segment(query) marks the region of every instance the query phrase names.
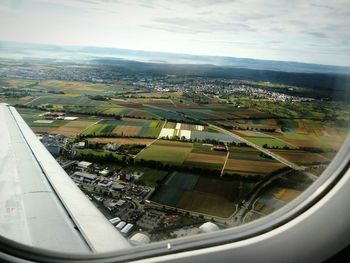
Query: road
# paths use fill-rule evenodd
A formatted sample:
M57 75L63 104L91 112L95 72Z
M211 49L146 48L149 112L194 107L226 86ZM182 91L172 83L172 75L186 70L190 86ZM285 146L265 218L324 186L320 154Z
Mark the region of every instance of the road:
M284 158L272 152L268 149L262 147L236 134L217 126L210 123L206 122L207 125L212 128L222 133L226 134L235 138L243 142L252 147L253 147L278 161L290 167L295 170L304 171L305 167L304 166L300 166L287 160ZM150 107L159 109L177 114L180 114L176 111L171 110L167 109L164 109L164 108L151 105L146 105ZM183 116L187 118L192 119L192 118L186 115L187 114L182 114ZM310 174L310 178L311 176L312 175L314 181L317 177L315 179L314 176L315 175Z
M305 167L297 165L274 153L265 148L262 147L236 134L217 126L209 123L207 123L208 126L222 133L226 134L235 138L240 141L245 143L250 146L253 147L267 155L270 156L276 160L292 168L292 169L301 171L305 170Z
M280 177L284 176L289 173L294 171L293 170L289 170L278 174L270 178L260 185L259 186L248 200L245 201L239 208L236 214L228 221L226 222L231 226L235 226L243 224L243 219L245 215L252 207L253 202L258 198L258 194L267 186L273 181Z
M38 97L37 97L30 101L24 104L24 105L28 105L35 101L36 100L40 99L42 97L40 96Z
M225 146L227 153L224 164L223 165L220 175L221 177L223 174L226 166L227 160L228 162L230 152L229 151L227 144L225 142Z

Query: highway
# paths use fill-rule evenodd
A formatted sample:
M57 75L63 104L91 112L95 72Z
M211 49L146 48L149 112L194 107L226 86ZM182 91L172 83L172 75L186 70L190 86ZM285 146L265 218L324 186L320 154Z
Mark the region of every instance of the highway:
M236 134L217 126L209 123L207 123L208 126L222 133L226 134L235 138L242 142L243 142L252 147L253 147L278 161L292 168L292 169L301 171L305 170L305 167L297 165L274 153L265 148L262 147Z
M285 171L275 175L264 182L258 186L258 187L254 192L249 199L244 202L238 209L238 211L233 215L235 216L231 217L229 221L225 221L231 226L236 226L240 225L244 223L243 221L245 214L251 210L253 202L258 198L261 191L262 190L266 187L273 181L280 177L284 176L289 173L294 171L292 170L289 170Z
M236 134L224 129L220 127L207 122L204 123L213 129L214 129L224 134L226 134L240 141L245 143L250 146L260 151L278 161L295 170L301 171L305 171L306 167L298 165L289 161L286 159L275 153L252 142ZM159 109L177 114L179 114L177 111L166 109L152 105L146 105L150 107ZM318 178L314 175L310 173L306 173L309 178L314 181ZM181 114L183 116L190 119L194 119L185 114ZM222 174L223 170L221 173Z

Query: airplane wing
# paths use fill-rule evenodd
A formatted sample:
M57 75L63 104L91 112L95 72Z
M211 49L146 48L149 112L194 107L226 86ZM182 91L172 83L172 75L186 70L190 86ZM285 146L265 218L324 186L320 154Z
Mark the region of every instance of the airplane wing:
M129 243L86 197L75 184L37 138L18 113L16 109L6 104L0 104L0 235L18 242L32 246L63 252L102 252L113 251L130 247Z

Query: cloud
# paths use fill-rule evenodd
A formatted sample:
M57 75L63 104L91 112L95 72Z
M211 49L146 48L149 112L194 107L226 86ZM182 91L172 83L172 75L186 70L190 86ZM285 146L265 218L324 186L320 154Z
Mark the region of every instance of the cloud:
M350 45L350 0L329 1L323 0L209 0L75 0L0 0L0 39L28 42L41 42L65 44L97 45L144 49L179 52L183 53L196 52L200 54L224 55L258 57L289 60L306 58L323 63L348 63L350 59L349 49Z
M319 32L305 32L308 34L314 37L321 38L325 38L323 39L327 38L327 35L325 33Z
M214 0L216 1L210 0L203 0L199 1L189 0L177 0L178 3L188 5L192 7L198 8L199 7L204 7L216 5L229 4L231 4L236 1L234 0Z
M213 21L201 19L182 18L172 17L167 18L163 17L161 18L157 18L153 20L156 23L147 26L152 28L163 29L171 32L194 33L205 33L220 32L220 31L233 33L240 32L254 32L255 29L247 25L242 23Z

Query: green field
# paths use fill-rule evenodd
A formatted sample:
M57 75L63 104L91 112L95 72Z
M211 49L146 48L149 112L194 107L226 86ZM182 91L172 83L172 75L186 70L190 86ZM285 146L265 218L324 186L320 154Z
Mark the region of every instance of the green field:
M85 135L90 135L97 136L102 135L111 134L113 130L115 127L115 125L111 124L102 123L101 121L87 128L82 134Z
M110 107L112 108L108 108L101 111L101 113L107 114L120 115L124 115L128 113L132 109L128 109L123 107Z
M49 127L56 128L60 127L69 123L71 121L59 120L55 120L51 123L37 123L33 122L30 124L28 124L32 127Z
M139 153L136 157L136 160L139 161L143 159L148 161L151 160L158 161L164 163L180 165L186 160L187 156L192 150L192 143L186 143L170 141L158 141Z
M19 113L25 121L30 127L45 127L56 128L60 127L69 123L71 121L59 120L53 120L52 123L35 123L35 121L39 120L43 120L44 118L43 114L44 112L39 110L33 109L21 108L17 108L17 109Z
M158 182L164 179L168 173L168 171L157 170L145 167L142 167L142 170L144 173L139 180L142 183L147 186L154 187L156 186Z
M28 125L31 125L34 121L43 119L45 118L41 115L45 112L43 111L42 111L34 109L20 108L15 108Z
M272 172L273 172L286 166L272 158L267 158L266 156L262 155L260 151L250 147L241 147L229 146L229 157L226 163L224 173L229 175L230 174L234 174L242 176L265 176Z
M264 146L265 144L270 148L275 147L284 148L282 147L296 148L291 145L287 143L277 139L270 137L272 138L260 137L246 137L246 139L260 146Z
M237 204L247 197L252 190L255 184L250 182L246 182L238 180L226 179L213 176L205 176L189 173L174 172L174 173L168 176L168 177L158 190L155 192L151 198L152 201L162 204L183 209L205 214L226 218L232 215L235 210L235 204Z
M159 134L163 125L163 121L154 120L132 119L124 118L121 120L113 120L115 119L107 120L102 120L87 129L83 133L83 135L98 136L103 136L114 135L130 137L145 137L156 138Z
M66 94L62 95L57 95L43 96L38 98L29 104L31 106L37 106L45 104L53 104L70 105L81 106L79 105L86 106L95 106L99 104L98 102L90 99L86 96L70 96Z
M176 207L182 196L185 191L190 190L194 187L198 180L199 176L191 173L186 173L174 172L167 178L159 190L153 195L151 200L157 202L167 205Z
M229 159L244 160L257 161L272 162L276 162L274 159L270 158L266 158L262 157L261 152L252 147L245 147L229 146Z
M212 150L213 146L203 144L199 143L194 143L193 148L191 152L188 156L186 160L183 165L200 168L206 168L212 170L221 170L223 167L224 163L226 159L227 153L226 151L220 151Z

